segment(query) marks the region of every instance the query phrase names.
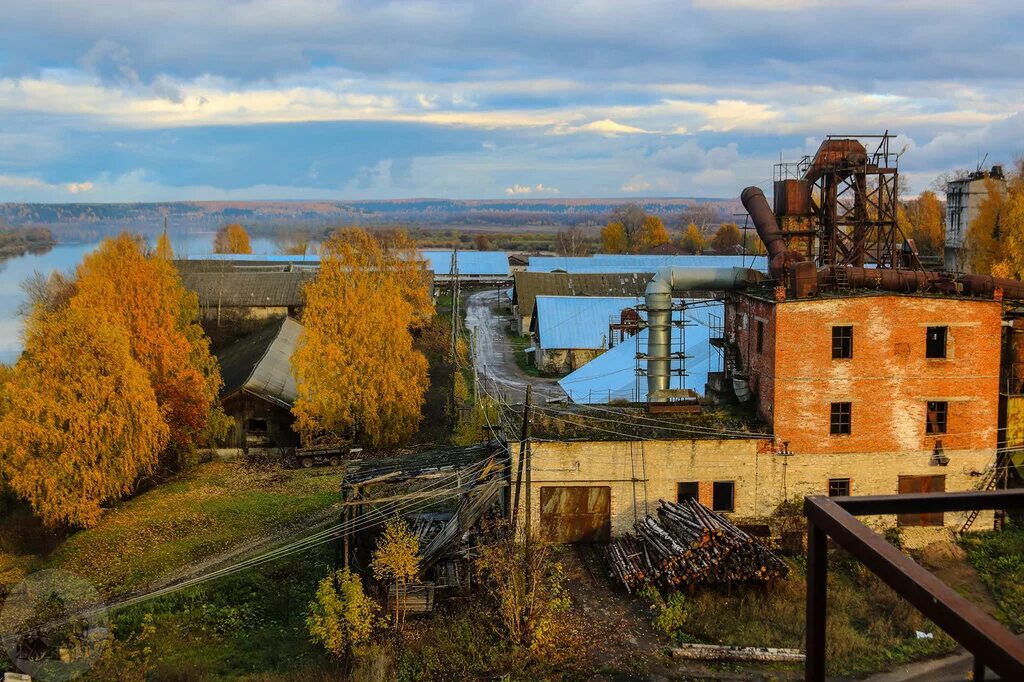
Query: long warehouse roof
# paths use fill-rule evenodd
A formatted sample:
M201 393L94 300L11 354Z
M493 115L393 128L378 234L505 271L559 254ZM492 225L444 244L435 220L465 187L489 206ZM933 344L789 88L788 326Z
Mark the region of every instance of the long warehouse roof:
M553 256L530 256L527 271L534 272L605 273L636 272L653 272L665 266L695 267L748 267L763 271L767 268L766 258L759 256L653 255L613 254L598 254L593 256L581 257Z
M460 251L456 252L459 276L486 276L509 277L510 273L507 253L503 251ZM193 261L235 261L253 265L271 263L285 264L290 263L314 265L319 263L319 255L296 256L275 254L268 255L236 254L208 254L187 259ZM453 250L423 250L419 253L426 263L427 268L437 275L443 276L451 273Z

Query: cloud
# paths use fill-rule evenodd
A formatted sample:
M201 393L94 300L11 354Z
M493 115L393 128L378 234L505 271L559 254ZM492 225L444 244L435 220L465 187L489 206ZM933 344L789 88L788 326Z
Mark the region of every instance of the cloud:
M92 190L94 186L92 182L86 181L87 182L73 183L69 183L65 186L69 192L73 194L76 194L88 192Z
M505 188L505 194L511 196L516 196L532 194L559 195L561 191L557 188L545 186L542 182L533 186L516 184Z
M652 132L638 127L622 124L610 119L607 118L590 122L582 125L570 126L558 126L551 131L556 134L566 134L584 132L591 132L600 134L609 137L625 134L648 134Z
M647 191L653 186L643 176L637 175L629 179L622 185L621 190L628 193L635 193Z

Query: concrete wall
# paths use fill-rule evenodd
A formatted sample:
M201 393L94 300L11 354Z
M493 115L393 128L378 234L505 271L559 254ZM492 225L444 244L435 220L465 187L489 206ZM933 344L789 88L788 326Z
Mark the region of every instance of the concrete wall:
M287 317L290 310L297 311L297 307L290 309L285 306L263 306L241 307L226 307L219 309L215 306L205 306L201 308L200 314L204 319L213 321L221 317L233 319L254 320L260 320Z
M735 512L726 515L738 521L762 519L772 514L781 502L815 494L828 494L828 478L850 478L852 495L897 494L899 475L946 475L946 491L970 490L977 487L980 472L991 462L992 454L989 450L948 452L948 466L934 467L929 453L902 452L781 455L768 440L700 440L532 442L532 523L539 529L541 487L562 485L609 486L611 493L611 524L613 537L630 531L635 519L656 511L659 499L676 500L678 482L699 481L701 502L710 505L711 484L716 481L734 481ZM948 537L964 523L966 513L945 513L945 527L904 527L904 540L913 547ZM972 528L979 530L992 528L993 514L987 511L980 515ZM895 516L864 518L871 525L878 528L895 525ZM512 442L513 492L515 487L519 445ZM520 522L525 521L525 491L520 511Z
M539 368L546 372L557 374L567 374L575 370L604 353L605 349L548 349L538 348L536 355L536 361Z

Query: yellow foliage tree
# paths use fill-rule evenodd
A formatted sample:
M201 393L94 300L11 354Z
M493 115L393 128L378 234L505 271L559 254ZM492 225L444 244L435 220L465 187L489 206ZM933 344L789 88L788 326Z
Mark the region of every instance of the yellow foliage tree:
M601 249L603 253L613 254L620 253L626 253L629 248L627 237L624 225L620 222L609 222L601 231Z
M659 245L669 243L671 240L668 232L663 222L660 217L648 215L645 219L642 225L637 243L634 250L641 253Z
M307 445L342 440L374 446L391 446L407 440L419 425L428 379L426 358L414 348L410 328L415 322L416 302L429 300L421 267L414 250L386 245L360 229L346 229L333 234L322 246L319 274L305 286L304 330L292 359L299 396L293 408L297 429Z
M379 538L371 560L371 568L376 579L393 583L395 589L394 598L395 604L394 623L399 628L404 620L405 606L404 591L408 582L416 578L420 568L419 543L402 517L394 516L385 523L384 532Z
M682 237L681 244L683 248L693 254L701 254L706 247L707 241L703 232L698 228L696 224L691 222L688 225Z
M711 239L711 246L716 253L734 253L737 247L741 244L742 238L738 225L734 223L721 223Z
M325 577L319 582L314 600L310 601L306 624L312 640L320 644L333 655L346 658L351 656L355 648L368 643L378 624L379 605L365 594L359 576L345 568Z
M156 245L154 251L154 255L158 258L169 261L174 259L174 255L172 245L168 235L166 231L163 231L157 239Z
M88 527L97 524L104 503L131 493L139 476L153 470L170 434L145 369L133 358L127 330L73 302L52 312L41 311L26 322L25 350L6 386L9 408L0 421L3 475L17 494L29 501L35 513L49 526L68 525Z
M69 303L88 311L106 324L124 329L129 339L133 356L148 373L160 407L171 430L171 443L184 449L194 445L204 433L211 418L221 416L218 398L221 382L219 368L209 349L209 341L198 322L198 300L195 294L185 290L173 264L162 258L145 256L141 240L125 233L117 237L105 239L97 250L86 256L78 269L74 295Z
M248 233L242 225L237 223L233 223L221 227L215 235L214 244L214 253L225 254L252 254L252 249L250 239Z
M905 202L902 208L906 223L904 230L904 236L913 239L920 253L930 255L942 254L945 237L944 212L942 203L933 191L924 191L919 197Z
M979 205L977 214L968 227L965 239L965 246L969 255L971 269L975 272L983 274L991 274L994 267L1000 264L1006 257L1004 241L1007 231L1008 204L1015 199L1001 190L1001 186L989 177L985 182L986 196ZM1005 271L1006 266L1002 265L1000 271Z

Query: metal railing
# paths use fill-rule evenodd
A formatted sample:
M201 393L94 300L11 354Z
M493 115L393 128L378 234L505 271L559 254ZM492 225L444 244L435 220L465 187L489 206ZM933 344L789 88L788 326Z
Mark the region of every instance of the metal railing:
M809 681L825 680L827 581L827 543L829 539L846 550L924 615L974 655L974 680L983 680L986 666L1007 680L1024 680L1024 641L858 520L855 516L1024 508L1024 489L981 492L904 494L884 496L840 497L810 496L805 498L804 513L808 520L808 536L805 679Z

